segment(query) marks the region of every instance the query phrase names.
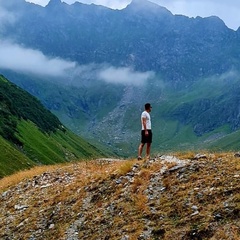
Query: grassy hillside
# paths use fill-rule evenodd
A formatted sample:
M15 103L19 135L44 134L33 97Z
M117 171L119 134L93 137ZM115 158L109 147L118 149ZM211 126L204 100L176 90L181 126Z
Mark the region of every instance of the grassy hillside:
M22 152L17 149L10 143L4 139L0 136L0 178L4 176L8 175L16 171L27 169L36 165L36 163L35 163Z
M21 146L14 145L1 137L0 140L0 149L1 153L0 160L0 178L20 170L27 169L31 167L44 164L48 165L51 164L82 160L92 159L101 156L105 156L105 153L74 134L68 130L64 131L56 130L56 132L47 134L41 131L30 121L22 120L18 122L16 137L21 142Z
M106 156L103 152L71 132L61 124L57 117L48 110L44 108L42 104L34 97L10 82L2 76L0 76L0 141L1 143L0 148L1 152L0 159L0 178L19 170L25 169L40 164L51 164L83 159L90 159L99 156Z
M24 146L23 149L26 153L27 156L37 162L44 164L52 164L58 162L64 162L72 160L92 158L99 156L104 155L101 151L74 134L68 130L62 131L58 129L53 133L46 134L39 131L37 127L31 122L21 121L18 126L18 133L17 135Z
M127 239L131 240L142 239L184 240L213 239L235 240L240 239L240 202L239 185L240 170L239 157L235 156L233 152L223 153L207 153L197 154L193 152L188 152L157 157L147 162L134 160L98 159L94 161L45 167L39 167L4 178L0 182L0 239L47 239L51 240L60 239Z
M193 84L185 89L174 90L168 87L163 89L161 98L157 97L155 90L152 90L153 112L152 111L154 132L155 132L154 139L156 144L156 149L166 151L172 151L202 149L226 151L231 150L237 151L239 148L240 135L238 134L239 130L239 122L238 118L239 110L239 79L232 79L216 77L206 79L202 79ZM158 101L153 100L158 98Z
M140 139L140 115L146 101L151 102L153 106L152 113L153 140L152 151L155 152L198 150L202 149L226 151L239 149L240 135L233 133L239 130L240 122L238 119L239 113L239 96L240 92L239 83L240 79L230 76L214 76L207 78L200 79L186 88L176 89L170 84L163 81L162 76L157 75L155 79L150 80L144 87L138 86L118 86L94 81L90 81L79 79L72 85L50 82L37 79L33 81L27 78L22 82L15 79L22 79L22 76L18 78L12 74L13 78L15 82L39 98L44 105L58 116L64 124L75 133L87 139L96 146L106 147L110 151L116 154L124 157L137 156L137 149Z

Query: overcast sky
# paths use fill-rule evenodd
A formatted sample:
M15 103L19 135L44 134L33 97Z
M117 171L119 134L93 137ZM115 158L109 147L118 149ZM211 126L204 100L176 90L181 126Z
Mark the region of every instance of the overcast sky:
M236 30L240 25L240 13L239 15L240 7L240 0L149 0L158 4L165 7L169 10L174 14L180 14L185 15L191 17L201 16L202 17L206 17L214 15L220 17L225 23L229 28ZM78 2L89 4L94 3L100 5L106 6L115 9L120 9L126 7L132 0L81 0ZM50 0L27 0L27 1L36 3L45 6ZM76 2L76 0L60 0L69 4Z

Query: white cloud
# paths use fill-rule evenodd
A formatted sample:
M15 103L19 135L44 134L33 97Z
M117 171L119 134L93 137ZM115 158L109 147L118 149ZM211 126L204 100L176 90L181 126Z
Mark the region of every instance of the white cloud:
M154 73L150 71L146 72L142 72L134 71L133 69L125 67L118 68L114 67L111 66L111 67L104 68L100 70L98 74L98 78L106 82L111 83L117 84L132 85L143 85L148 79L153 77L154 75Z
M11 12L10 12L4 8L0 6L0 32L4 26L5 27L6 24L14 24L16 20L16 16Z
M64 59L45 56L41 51L23 47L18 44L7 41L0 41L0 69L5 69L23 73L24 74L33 74L38 76L49 77L53 77L73 79L94 79L104 81L110 83L116 84L133 85L141 85L145 83L148 79L154 76L153 72L138 72L133 70L129 68L117 68L104 64L92 64L79 66L74 62L64 60Z
M46 56L41 52L37 50L32 49L23 47L17 44L6 41L0 41L0 68L5 69L11 70L19 72L28 73L44 76L48 76L57 77L64 76L70 71L76 67L76 63L68 61L58 58L54 58Z
M155 76L155 73L151 71L143 72L136 71L129 67L115 67L105 63L106 64L98 64L92 63L92 64L77 66L72 73L72 79L74 79L72 83L76 84L79 83L79 79L83 79L92 81L97 80L97 81L101 81L112 84L130 85L139 86L145 84L147 81Z

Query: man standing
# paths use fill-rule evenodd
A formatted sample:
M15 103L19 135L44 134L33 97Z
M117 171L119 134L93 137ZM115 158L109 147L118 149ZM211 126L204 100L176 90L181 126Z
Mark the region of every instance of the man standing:
M146 156L149 161L150 157L150 151L152 140L151 122L150 113L152 108L150 103L146 103L145 106L145 111L142 112L141 117L142 128L141 135L141 142L138 149L138 160L140 160L143 158L141 157L142 155L143 148L146 142L147 145L146 150Z

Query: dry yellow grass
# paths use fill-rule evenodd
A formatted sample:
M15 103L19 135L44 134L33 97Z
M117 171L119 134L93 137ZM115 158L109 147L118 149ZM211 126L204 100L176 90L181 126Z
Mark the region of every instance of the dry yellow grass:
M192 160L184 168L160 174L162 167L168 170L176 165L173 163L167 164L157 161L147 165L144 161L129 160L125 161L100 161L82 162L64 165L41 167L10 176L0 181L0 191L13 189L11 200L5 205L1 202L1 211L0 215L1 223L0 232L4 232L6 212L14 214L14 221L8 227L20 226L18 230L25 238L30 237L32 231L38 231L40 223L50 219L55 224L53 229L46 228L42 235L46 239L65 239L66 229L79 218L82 213L87 224L78 228L79 239L99 239L104 236L113 239L118 239L124 235L129 236L129 239L137 239L144 230L151 228L152 239L193 239L194 235L200 239L217 239L236 240L240 235L240 224L239 220L240 206L239 158L234 157L234 153L206 153L207 159ZM50 187L43 188L39 187L31 189L34 177L48 172ZM159 198L154 198L150 201L148 197L148 190L150 182L153 190L157 186ZM18 217L15 212L14 207L18 203L29 205ZM193 153L175 154L181 159L190 159L194 157ZM22 188L28 186L28 190L20 194L13 192ZM132 172L133 167L137 163L139 167ZM28 219L28 221L21 227L23 219ZM153 183L151 182L154 177L159 180ZM62 179L59 182L53 179ZM95 230L97 225L100 230Z
M52 165L50 166L40 166L32 168L32 169L19 172L16 173L12 175L0 179L0 192L7 188L8 188L22 181L22 180L31 178L37 175L39 175L47 171L53 171L58 168L64 166L62 165Z
M127 162L123 162L125 163L121 165L117 171L118 174L120 175L124 175L131 171L132 168L135 163L135 161L125 161Z

